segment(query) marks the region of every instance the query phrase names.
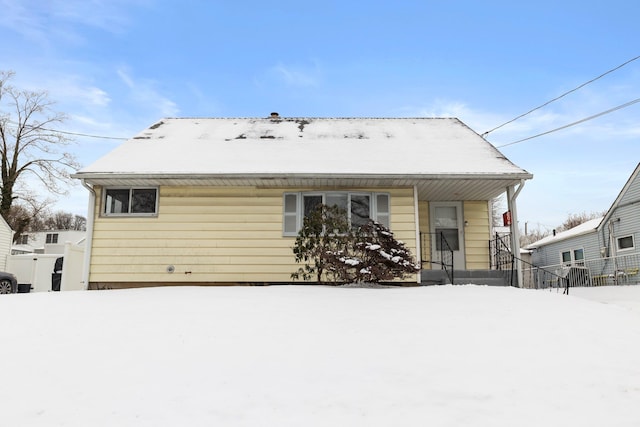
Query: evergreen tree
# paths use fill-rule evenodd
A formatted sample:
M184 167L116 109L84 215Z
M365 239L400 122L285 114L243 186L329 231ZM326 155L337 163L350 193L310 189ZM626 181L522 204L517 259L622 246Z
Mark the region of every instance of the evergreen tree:
M315 276L318 283L328 282L333 284L350 283L375 283L405 278L407 275L416 273L421 269L403 242L396 240L392 232L380 223L370 221L358 228L353 228L349 223L346 211L335 206L320 205L306 216L302 228L299 232L293 250L296 262L305 264L291 275L292 279L310 280Z

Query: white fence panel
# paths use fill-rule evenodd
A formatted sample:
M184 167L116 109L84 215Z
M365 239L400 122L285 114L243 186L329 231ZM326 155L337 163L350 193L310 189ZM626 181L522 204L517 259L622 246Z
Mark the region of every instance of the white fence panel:
M7 260L7 270L17 276L19 284L31 284L31 292L46 292L52 290L52 276L56 259L60 257L64 257L62 278L60 290L80 290L84 289L84 284L82 280L82 276L84 255L84 247L70 244L66 244L64 254L32 254L10 255Z

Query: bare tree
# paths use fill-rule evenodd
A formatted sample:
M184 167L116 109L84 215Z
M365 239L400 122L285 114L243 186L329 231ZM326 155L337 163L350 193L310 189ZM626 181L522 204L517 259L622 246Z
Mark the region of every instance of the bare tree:
M53 128L64 120L64 115L53 110L53 101L49 100L47 92L36 92L17 89L9 83L15 73L0 71L0 172L1 176L0 199L0 215L8 220L13 203L17 197L15 191L19 182L30 175L40 181L49 192L56 194L65 194L64 184L71 182L69 171L80 167L73 155L63 150L70 142L64 135Z
M71 230L86 231L87 221L86 217L79 215L74 215L74 218Z
M560 226L556 228L556 232L568 230L577 226L589 220L604 216L606 213L606 211L603 212L594 212L588 213L584 212L576 214L569 214L567 218Z
M493 198L490 202L490 206L492 218L492 226L502 226L503 217L502 216L504 211L506 211L506 200L504 192L503 194L497 197Z
M9 225L14 232L14 243L18 240L22 234L27 232L44 230L46 218L49 214L48 207L51 202L50 198L43 201L32 197L22 197L20 202L12 204L7 215L6 220Z
M563 223L552 230L536 228L537 229L530 229L525 233L521 233L520 240L521 247L526 247L526 246L550 235L555 232L560 232L568 230L577 226L585 222L605 215L606 211L602 212L594 212L588 213L584 212L576 214L569 214Z
M45 219L44 224L45 228L49 230L77 230L82 231L86 230L86 218L82 216L62 211L58 211L51 215L50 215Z
M525 234L521 229L520 238L520 245L523 249L530 244L538 241L551 234L551 232L547 230L542 229L539 227L534 229L528 229Z

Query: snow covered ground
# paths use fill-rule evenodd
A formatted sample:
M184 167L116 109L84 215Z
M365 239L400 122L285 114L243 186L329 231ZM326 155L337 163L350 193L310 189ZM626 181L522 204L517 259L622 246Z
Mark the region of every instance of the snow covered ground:
M0 426L483 426L640 426L640 287L573 289L571 297L554 292L466 285L462 286L363 289L304 286L177 288L5 295L0 297L0 339L3 363L0 372Z

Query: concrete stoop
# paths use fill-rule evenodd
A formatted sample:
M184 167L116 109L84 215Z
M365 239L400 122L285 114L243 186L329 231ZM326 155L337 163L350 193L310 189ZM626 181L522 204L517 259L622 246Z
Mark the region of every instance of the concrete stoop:
M496 286L510 286L510 271L492 270L454 270L454 284L458 285L463 284L470 284ZM421 275L421 284L425 286L430 285L441 285L448 284L449 280L444 270L422 270Z

